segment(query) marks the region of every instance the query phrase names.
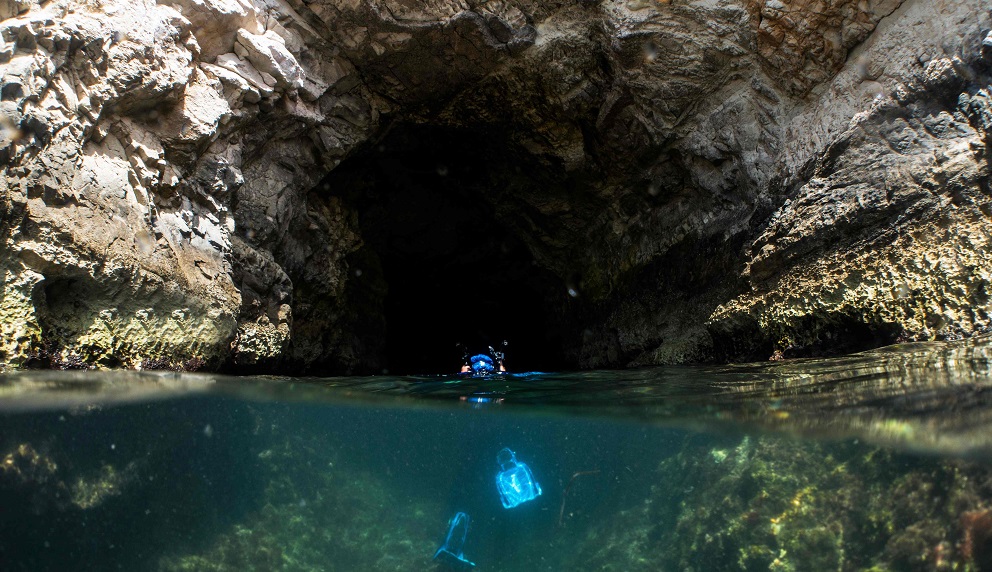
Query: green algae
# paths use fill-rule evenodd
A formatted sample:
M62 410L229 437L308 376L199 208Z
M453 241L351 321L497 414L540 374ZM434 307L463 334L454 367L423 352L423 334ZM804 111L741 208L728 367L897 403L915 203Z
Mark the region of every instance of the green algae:
M689 438L681 452L661 462L656 475L659 483L641 506L618 515L590 533L574 560L590 570L768 570L791 571L814 570L976 570L974 552L962 548L962 539L970 533L960 516L970 510L985 509L992 492L992 471L983 466L962 461L944 461L906 456L887 450L867 449L855 443L814 443L766 436L715 445L697 438Z
M73 475L71 467L56 461L55 455L28 442L17 445L0 456L0 489L13 488L30 497L36 510L51 509L62 512L79 510L86 511L99 507L111 498L124 495L137 477L139 464L135 461L127 463L123 468L107 463L102 464L98 470Z
M4 269L2 281L0 281L0 363L19 365L40 349L42 334L31 293L34 288L43 278L40 274L28 271L17 274Z
M95 277L82 270L70 277L49 277L18 262L7 259L0 262L0 364L11 367L49 367L59 369L114 368L192 370L205 366L215 367L226 358L235 337L236 318L220 303L205 307L194 299L187 299L170 288L151 280L133 289L121 289L103 278Z
M110 498L122 495L129 483L134 480L137 471L135 462L130 462L122 470L110 464L103 464L95 475L81 476L76 478L69 488L70 492L71 503L81 509L90 509L101 505Z

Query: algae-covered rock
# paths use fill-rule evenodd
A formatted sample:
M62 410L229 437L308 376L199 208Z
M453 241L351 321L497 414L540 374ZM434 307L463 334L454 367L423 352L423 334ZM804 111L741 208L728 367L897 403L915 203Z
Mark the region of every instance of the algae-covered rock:
M987 303L992 235L987 214L992 206L985 188L988 183L987 126L974 118L989 114L988 93L963 91L949 98L932 101L926 78L904 101L879 104L855 119L817 164L812 176L772 217L749 249L746 271L751 289L718 308L711 317L710 330L728 340L749 330L776 349L798 356L867 336L877 345L886 341L959 337L983 332L992 324ZM947 62L949 75L959 73Z
M97 474L86 477L79 476L70 484L71 503L80 509L90 509L100 505L109 498L122 495L130 482L135 479L137 472L137 463L131 462L121 469L104 463Z
M14 491L21 499L28 499L33 510L39 513L50 511L84 511L97 508L108 499L123 494L133 482L138 472L138 462L130 462L122 469L110 464L103 464L98 471L73 475L71 468L57 462L51 453L40 451L30 443L22 443L0 457L0 491L9 494ZM60 451L58 456L65 457L65 453Z
M960 516L987 504L992 492L992 472L985 466L963 462L911 457L850 443L814 443L768 436L726 440L722 447L691 437L680 453L662 462L656 474L659 483L640 507L617 515L592 533L576 555L576 562L592 562L595 569L613 570L975 570L975 549L962 550L961 539L972 533Z

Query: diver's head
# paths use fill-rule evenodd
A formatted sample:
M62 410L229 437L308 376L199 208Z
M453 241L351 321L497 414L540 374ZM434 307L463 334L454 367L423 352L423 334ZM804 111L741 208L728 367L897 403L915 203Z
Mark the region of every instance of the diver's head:
M485 354L478 354L471 357L469 364L473 374L480 374L491 373L496 370L493 361L491 357Z

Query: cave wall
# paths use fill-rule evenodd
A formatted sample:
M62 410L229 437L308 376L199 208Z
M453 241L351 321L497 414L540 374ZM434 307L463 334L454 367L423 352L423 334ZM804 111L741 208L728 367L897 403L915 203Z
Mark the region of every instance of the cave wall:
M369 152L399 123L498 134L478 163L502 166L479 198L527 248L536 265L562 281L560 335L571 366L592 367L814 354L894 341L974 334L989 327L988 143L992 5L988 0L633 0L591 1L217 0L69 1L5 0L0 3L0 160L5 172L0 184L0 360L13 365L272 368L334 372L374 372L384 367L382 306L389 289L359 228L360 214L326 178L344 161Z

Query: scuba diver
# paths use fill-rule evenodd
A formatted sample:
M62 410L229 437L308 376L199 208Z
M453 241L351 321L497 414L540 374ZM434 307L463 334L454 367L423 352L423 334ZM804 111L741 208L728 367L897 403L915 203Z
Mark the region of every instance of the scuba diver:
M496 351L492 346L489 346L489 354L478 354L469 356L467 349L463 346L459 344L463 351L463 365L461 366L460 373L470 373L474 375L485 375L498 372L506 372L504 364L505 352ZM505 340L502 345L505 347L507 343Z

